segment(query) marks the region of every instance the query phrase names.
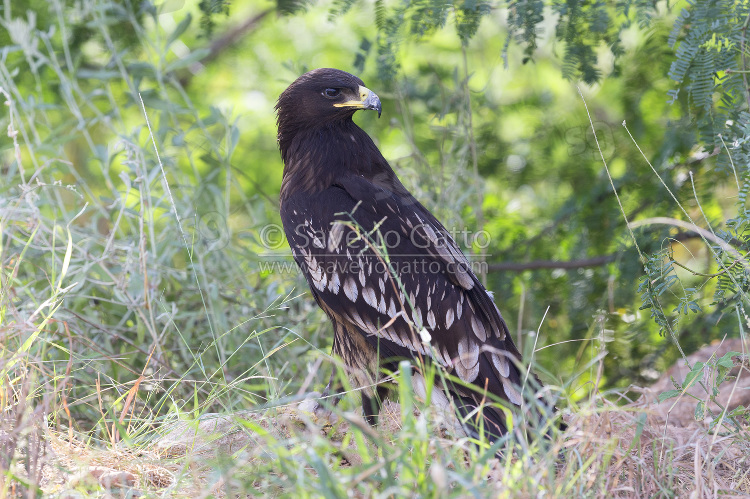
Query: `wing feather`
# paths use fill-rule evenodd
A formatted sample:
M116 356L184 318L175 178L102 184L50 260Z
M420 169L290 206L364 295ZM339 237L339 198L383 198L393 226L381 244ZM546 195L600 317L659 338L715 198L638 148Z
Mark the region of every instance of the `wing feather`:
M285 231L297 263L303 271L317 300L325 304L324 308L350 321L383 356L408 357L430 356L434 361L464 380L516 404L522 403L519 391L520 375L514 361L521 357L507 332L507 327L493 301L472 271L469 263L448 232L425 208L410 196L397 195L360 177L348 176L316 196L294 195L286 199L281 210ZM418 333L424 327L430 331L432 350L423 344Z

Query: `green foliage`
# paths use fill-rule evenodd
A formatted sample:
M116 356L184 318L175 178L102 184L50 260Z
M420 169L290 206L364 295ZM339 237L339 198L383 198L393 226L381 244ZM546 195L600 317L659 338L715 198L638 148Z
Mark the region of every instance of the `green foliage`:
M620 32L628 23L616 24L611 7L604 1L590 2L569 1L556 3L552 8L560 16L556 28L556 37L565 43L565 50L562 69L564 77L572 79L580 79L589 84L599 81L601 74L597 66L597 50L603 43L607 46L615 57L622 55L622 49L620 45ZM638 3L634 10L637 14L642 9L654 8L643 3ZM621 10L622 15L629 13L629 8Z
M210 37L213 34L216 23L213 16L221 14L225 16L229 16L229 10L230 2L227 0L201 0L199 4L199 8L202 12L201 23L203 29L206 35Z
M750 18L750 5L746 2L713 0L705 2L690 2L689 8L684 8L676 20L668 42L675 50L675 59L670 67L669 77L677 82L678 88L669 92L673 102L677 99L681 90L686 92L693 120L697 127L699 140L710 151L716 149L719 153L718 167L728 170L731 166L730 151L726 144L731 144L731 154L736 164L747 165L748 159L747 133L743 128L747 126L746 114L750 100L748 91L747 34Z
M665 262L664 253L660 252L649 256L648 260L645 266L646 275L642 276L638 291L641 295L642 301L642 305L639 310L649 309L653 320L660 328L660 333L664 333L670 326L669 322L661 306L660 297L678 280L677 276L673 273L673 260L669 259Z
M616 59L624 53L621 44L621 33L635 20L642 26L648 24L655 11L655 2L646 0L617 2L614 6L602 1L592 2L573 0L562 2L546 2L542 0L520 0L507 2L507 22L508 34L502 53L507 65L508 52L512 39L524 48L524 63L534 58L540 37L550 24L550 18L555 19L555 38L564 44L562 73L568 79L580 79L589 84L599 81L602 76L598 61L598 52L605 46ZM396 76L399 65L398 47L404 38L419 40L444 28L451 19L456 33L462 44L467 45L475 36L482 20L490 16L499 6L478 0L464 0L452 2L441 0L419 0L390 6L383 0L376 0L375 8L378 31L378 68L390 81ZM335 3L330 14L334 18L346 13L352 8L355 0L342 0ZM615 66L615 74L620 70Z
M244 384L243 400L254 401L279 387L258 385L251 380L267 376L274 361L264 361L265 352L286 343L282 334L265 347L260 340L274 330L269 319L277 310L286 309L284 289L267 280L262 291L256 289L261 280L247 267L258 263L260 224L274 208L254 205L236 188L233 208L222 198L219 177L228 189L238 181L229 162L240 138L238 128L215 107L195 108L176 76L206 53L198 49L175 60L168 48L188 30L191 15L153 44L154 52L140 57L128 54L128 40L114 40L112 29L126 23L145 39L147 22L157 20L158 13L146 10L140 18L124 8L85 9L80 20L91 28L89 42L111 48L111 58L103 67L81 55L77 65L65 65L66 38L46 37L47 28L15 29L0 87L6 88L11 130L18 147L4 169L2 218L4 258L15 263L15 284L34 300L9 299L6 317L13 323L32 321L38 329L35 335L5 344L5 348L27 353L36 341L45 346L44 358L54 370L64 372L70 362L77 381L70 394L78 399L101 377L107 403L117 405L117 386L150 364L159 379L171 379L156 398L147 397L146 405L157 414L183 410L193 394L200 394L203 410L217 404L215 394ZM107 424L96 405L84 404L75 409L75 424L105 436ZM241 234L231 232L229 220L242 206L256 218ZM82 344L71 351L55 341L65 331ZM52 297L42 298L51 283L56 287ZM232 244L242 236L247 245ZM45 328L53 311L56 320ZM48 313L42 302L53 307Z
M713 357L707 362L696 362L692 367L682 383L672 380L676 389L663 392L658 395L659 402L682 396L693 398L696 402L694 417L696 421L703 421L707 415L710 417L709 430L713 430L718 425L731 432L742 432L746 419L750 418L750 411L740 404L730 411L717 402L717 397L722 389L729 391L733 390L733 382L737 377L729 375L733 368L739 368L748 364L748 357L740 352L730 351L719 358ZM701 385L706 393L705 398L697 397L688 391L691 387ZM709 401L721 408L720 413L714 413L709 407Z

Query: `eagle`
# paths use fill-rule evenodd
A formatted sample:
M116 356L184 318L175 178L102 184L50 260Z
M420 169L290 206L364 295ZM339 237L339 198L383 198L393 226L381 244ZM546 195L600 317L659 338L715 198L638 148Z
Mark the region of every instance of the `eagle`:
M522 406L521 356L493 299L472 270L468 260L442 223L407 190L368 134L352 121L357 110L374 110L381 115L381 101L358 77L338 69L320 68L301 75L280 96L276 105L278 142L284 165L280 197L280 216L294 259L305 277L314 298L333 324L333 353L342 359L353 385L361 390L363 416L375 426L382 401L390 391L385 374L397 372L400 360L410 360L415 395L425 397L425 379L428 363L449 376L433 376L440 389L432 390L431 403L461 417L462 427L469 436L483 433L494 440L507 432L506 410L487 401L500 398L509 408ZM330 393L330 382L324 394Z

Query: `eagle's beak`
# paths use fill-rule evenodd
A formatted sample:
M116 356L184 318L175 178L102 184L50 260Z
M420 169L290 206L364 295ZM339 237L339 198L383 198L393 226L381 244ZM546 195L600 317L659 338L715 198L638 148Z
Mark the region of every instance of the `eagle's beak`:
M360 100L352 100L341 103L334 104L335 107L349 107L357 109L372 110L376 110L379 118L381 116L382 106L379 97L374 92L363 86L359 86L359 94Z

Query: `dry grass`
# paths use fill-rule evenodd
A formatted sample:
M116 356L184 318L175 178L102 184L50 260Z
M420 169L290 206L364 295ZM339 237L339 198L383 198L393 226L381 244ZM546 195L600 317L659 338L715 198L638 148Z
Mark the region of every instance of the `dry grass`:
M647 408L633 406L617 407L606 404L604 408L594 413L577 415L569 420L570 428L564 446L576 449L576 453L588 459L594 458L584 480L585 488L594 487L618 497L647 497L662 496L689 497L744 496L750 493L750 444L734 435L716 435L699 426L679 427L667 424L654 424Z
M555 497L738 497L750 495L750 442L747 438L747 420L743 433L727 433L718 424L711 432L703 421L675 426L667 420L686 421L683 407L669 400L659 403L647 393L637 401L621 407L598 395L565 418L569 428L547 447L532 446L526 454L518 452L519 446L509 445L504 456L482 464L465 440L431 434L427 438L431 463L422 463L438 494L466 491L465 485L447 474L448 469L477 477L489 489L504 497L530 497L543 493ZM377 431L370 430L361 418L351 413L340 414L340 420L331 427L290 405L260 413L247 411L233 414L205 414L198 420L174 420L155 427L147 444L136 446L123 442L110 445L72 438L69 431L46 427L40 435L47 446L34 447L27 456L37 453L37 464L27 470L16 461L16 476L23 481L37 482L45 493L57 493L64 497L106 489L116 496L137 493L152 496L207 497L232 495L232 481L243 480L261 470L273 469L280 454L276 447L291 449L315 446L310 442L325 440L337 451L327 454L329 472L349 481L354 473L361 495L368 496L376 489L360 486L379 471L360 449L355 434L374 437L365 444L372 453L379 448L383 459L419 443L403 424L399 404L387 403ZM750 370L745 366L735 370L738 378L733 392L743 394L750 390ZM320 478L304 452L296 454L300 471ZM249 486L258 494L270 491L256 475ZM691 360L710 357L718 348L712 345L693 355ZM444 449L458 450L459 460L445 461ZM29 433L6 425L1 435ZM20 418L21 426L33 420L35 412L26 407L27 418ZM223 471L217 474L217 462L227 461ZM275 494L292 493L275 487ZM729 399L729 409L738 404ZM725 349L737 345L721 345ZM25 409L17 404L15 410Z

